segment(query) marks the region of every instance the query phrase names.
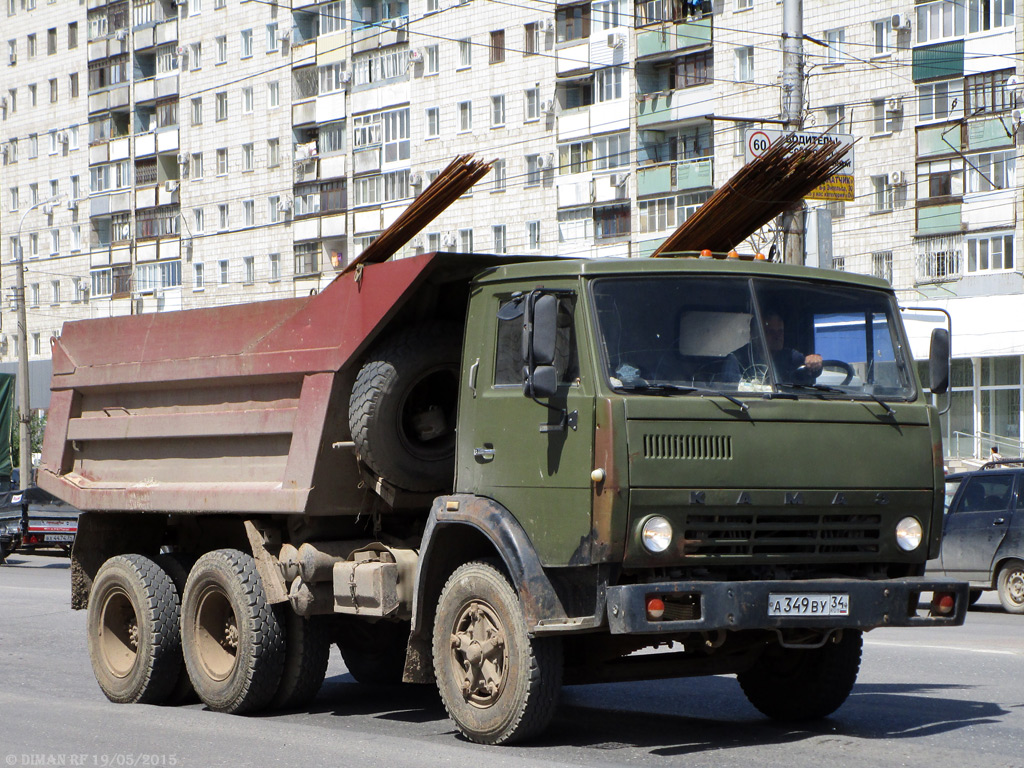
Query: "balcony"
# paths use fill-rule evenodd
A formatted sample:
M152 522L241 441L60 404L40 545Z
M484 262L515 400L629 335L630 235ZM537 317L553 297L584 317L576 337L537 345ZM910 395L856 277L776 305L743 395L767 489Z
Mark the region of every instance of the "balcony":
M962 221L961 216L962 206L961 202L951 204L917 207L917 236L925 236L955 233L960 233L962 229Z
M667 57L680 50L690 48L710 45L712 38L711 16L698 20L676 24L668 22L656 30L637 32L637 57Z
M917 242L919 252L916 261L916 283L923 284L946 282L958 280L963 276L963 237L959 235L924 238Z
M638 95L637 116L638 124L641 128L687 120L709 114L713 111L714 97L714 85L702 85L689 88Z
M637 169L637 194L641 196L688 191L713 187L713 157L702 157Z
M403 16L392 18L384 19L379 22L352 29L352 54L373 50L401 43L408 41L408 16Z

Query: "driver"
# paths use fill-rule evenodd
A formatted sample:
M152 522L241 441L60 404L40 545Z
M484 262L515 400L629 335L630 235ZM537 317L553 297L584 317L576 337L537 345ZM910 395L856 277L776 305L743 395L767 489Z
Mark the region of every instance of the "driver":
M785 345L785 323L777 311L768 311L763 317L763 328L764 336L774 367L777 380L781 383L790 384L812 384L822 372L823 366L822 356L815 354L805 354ZM740 381L741 372L752 368L756 361L752 349L756 319L751 316L751 342L732 353L726 364L724 374L725 380Z

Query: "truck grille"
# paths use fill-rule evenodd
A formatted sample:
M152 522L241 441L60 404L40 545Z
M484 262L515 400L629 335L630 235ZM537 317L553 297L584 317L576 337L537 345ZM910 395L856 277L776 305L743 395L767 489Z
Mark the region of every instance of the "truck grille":
M761 510L755 513L692 513L687 516L684 535L686 540L685 551L690 556L820 555L826 556L879 553L881 515L846 513L799 514Z
M643 434L643 454L645 459L691 460L732 460L733 454L732 437L725 435L652 434Z

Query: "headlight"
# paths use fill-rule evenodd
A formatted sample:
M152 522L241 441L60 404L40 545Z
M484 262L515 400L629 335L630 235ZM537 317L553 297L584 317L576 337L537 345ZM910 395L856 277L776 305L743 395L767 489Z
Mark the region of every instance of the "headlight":
M923 530L920 522L915 517L906 517L899 521L896 527L896 539L900 548L905 551L913 551L921 544L923 536Z
M642 541L645 548L652 553L659 553L664 551L669 547L672 537L672 528L668 520L660 516L654 516L647 520L642 529Z

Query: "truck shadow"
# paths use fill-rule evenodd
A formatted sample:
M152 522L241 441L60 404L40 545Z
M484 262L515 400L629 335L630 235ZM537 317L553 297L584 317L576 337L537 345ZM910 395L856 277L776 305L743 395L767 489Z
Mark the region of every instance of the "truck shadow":
M645 684L622 684L566 687L553 722L542 737L527 744L525 749L572 746L597 750L642 749L661 756L678 756L727 749L788 744L823 738L849 743L859 740L912 739L946 733L973 726L997 722L1010 712L995 703L957 698L957 692L969 690L970 686L915 684L858 684L845 705L830 718L806 724L782 724L764 718L748 705L733 678L716 677L695 681L668 680ZM358 685L346 674L328 678L309 712L341 716L358 715L409 724L439 724L442 733L455 733L433 685L391 686ZM621 702L630 702L632 709L623 711Z

